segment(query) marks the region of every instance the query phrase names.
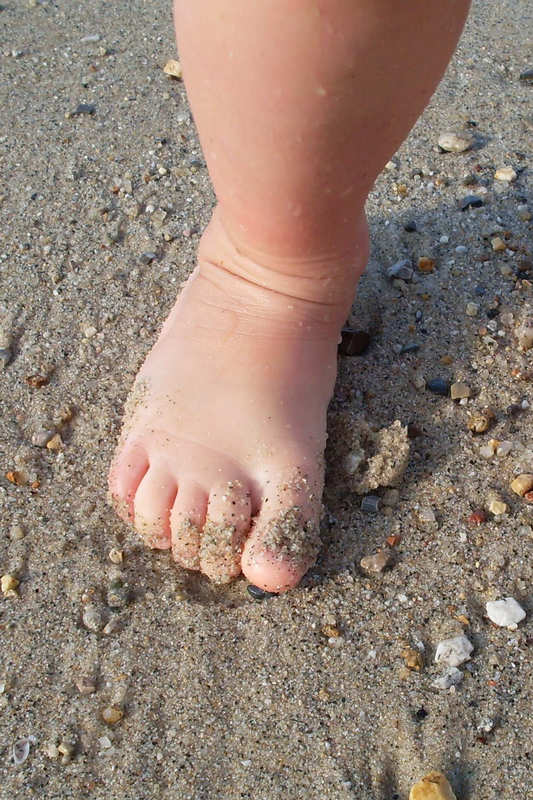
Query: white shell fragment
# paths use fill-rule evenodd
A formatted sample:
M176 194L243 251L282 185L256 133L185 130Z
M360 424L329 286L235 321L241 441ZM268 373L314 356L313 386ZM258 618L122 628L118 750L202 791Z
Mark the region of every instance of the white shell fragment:
M174 59L169 59L166 63L163 68L164 73L169 76L174 78L181 79L182 77L182 71L180 62Z
M12 751L12 757L16 766L19 766L25 762L30 752L30 745L36 743L36 737L32 735L26 738L20 739L13 744Z
M464 662L469 660L474 649L473 646L466 636L462 635L439 642L434 659L436 663L442 663L451 667L457 667Z
M466 132L459 134L452 132L446 132L441 134L438 140L438 145L443 151L458 153L467 151L472 145L474 141L473 137Z
M500 181L509 182L516 180L517 176L516 172L512 166L502 166L495 171L494 176L495 179Z
M442 675L435 679L431 685L435 688L442 690L446 690L453 686L459 685L463 678L463 672L455 667L449 667Z
M495 601L490 601L486 603L486 607L487 615L494 624L500 627L505 627L514 626L525 618L526 614L524 610L513 597L508 597L501 600Z

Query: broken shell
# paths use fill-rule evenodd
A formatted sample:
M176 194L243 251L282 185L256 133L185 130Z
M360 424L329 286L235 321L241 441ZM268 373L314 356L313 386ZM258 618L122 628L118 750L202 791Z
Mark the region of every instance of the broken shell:
M180 62L174 59L169 59L166 63L163 68L164 73L170 77L181 79L182 77L182 70Z
M124 714L123 710L119 706L113 705L103 708L101 714L103 720L106 724L111 725L116 724L123 719Z
M517 176L516 172L512 166L502 166L495 171L494 178L499 181L510 182L516 180Z
M514 626L525 618L526 612L513 597L508 597L497 601L490 601L486 603L486 607L487 615L494 624L500 627L505 627Z
M462 133L446 132L439 136L438 143L439 147L446 152L460 153L466 151L471 148L474 141L472 136L465 132Z
M493 422L494 416L492 412L488 411L485 411L480 413L472 415L468 420L467 425L469 430L476 434L486 432Z
M1 590L4 595L7 595L8 592L12 592L16 590L19 585L19 580L12 575L6 574L1 577Z
M420 672L424 665L423 657L420 651L410 647L406 647L402 652L402 657L408 669Z
M367 572L374 573L381 573L392 563L392 554L389 549L384 549L375 554L363 557L360 562L361 568Z
M466 384L461 382L456 382L451 385L450 391L450 395L452 400L467 398L471 397L471 391L470 387Z

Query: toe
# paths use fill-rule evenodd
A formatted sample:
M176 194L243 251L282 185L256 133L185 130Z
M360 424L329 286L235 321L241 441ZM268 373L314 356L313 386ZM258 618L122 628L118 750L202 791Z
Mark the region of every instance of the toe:
M241 564L244 575L254 584L267 591L279 593L292 588L298 584L305 573L315 563L320 547L319 525L321 512L320 495L286 492L281 488L277 493L276 502L272 503L263 502L260 512L254 521L251 533L245 544Z
M173 476L163 467L151 465L149 469L139 485L134 500L134 522L135 528L149 547L160 549L169 549L171 545L170 528L170 511L174 503L177 491L177 485Z
M200 558L199 553L201 532L205 522L207 506L207 493L200 487L192 482L182 481L171 514L171 540L173 557L180 565L187 569L194 570L200 570Z
M117 451L109 472L108 483L111 501L120 517L127 522L132 522L134 514L133 503L136 492L149 467L148 457L144 449L138 444L126 446Z
M200 548L200 565L202 572L215 582L226 583L239 575L241 571L240 565L243 543L250 527L251 506L249 490L241 481L235 480L214 488L210 493L206 521L202 534Z

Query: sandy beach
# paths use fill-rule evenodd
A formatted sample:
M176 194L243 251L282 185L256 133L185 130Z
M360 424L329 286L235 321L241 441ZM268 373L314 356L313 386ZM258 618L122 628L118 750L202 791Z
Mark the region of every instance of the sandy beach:
M379 178L367 203L373 250L348 322L369 334L371 344L361 356L340 355L337 390L331 403L322 551L299 588L281 596L253 600L243 578L224 588L178 568L167 553L148 551L107 505L107 473L131 383L194 264L196 246L215 202L182 82L163 73L166 61L176 57L169 2L6 0L0 6L0 527L0 710L0 798L119 800L407 800L413 784L433 769L445 773L458 800L520 800L532 795L533 500L509 487L518 474L533 474L533 73L533 11L528 0L476 0L455 57L427 110ZM345 444L361 421L375 432L398 421L408 430L409 463L396 492L379 485L364 506L346 468ZM498 627L488 616L486 603L512 597L526 613L518 623ZM464 635L473 648L459 664L435 659L439 642ZM450 130L469 142L464 152L445 152L437 143ZM375 573L365 558L380 552L386 569Z

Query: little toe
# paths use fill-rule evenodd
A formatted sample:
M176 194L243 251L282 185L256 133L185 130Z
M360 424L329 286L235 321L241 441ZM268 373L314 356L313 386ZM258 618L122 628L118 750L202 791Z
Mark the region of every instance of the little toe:
M200 557L199 553L200 547L201 531L205 523L207 507L207 493L199 486L193 482L182 481L171 513L171 540L173 557L183 567L190 570L200 570Z
M241 567L244 574L249 581L267 591L279 593L289 590L298 584L306 572L315 562L321 546L319 531L320 513L319 504L295 503L286 507L263 507L253 524L252 530L244 546Z
M200 546L200 565L202 572L216 583L227 583L240 574L241 570L240 566L243 544L250 527L251 507L250 492L241 481L235 480L214 488L210 493L206 521L202 534Z
M126 522L132 522L134 514L133 503L136 492L149 467L148 457L144 449L138 444L126 446L117 451L110 469L108 479L108 484L111 501L119 516Z
M134 500L134 522L135 528L149 547L160 549L169 549L171 545L170 524L170 512L175 500L178 485L173 477L165 468L151 465L149 469L139 485Z

